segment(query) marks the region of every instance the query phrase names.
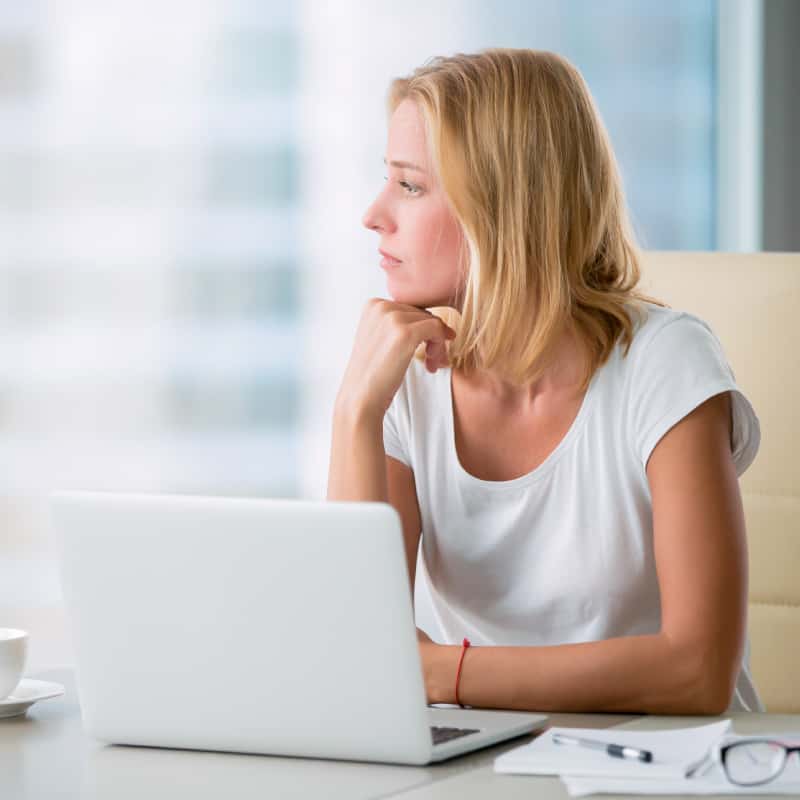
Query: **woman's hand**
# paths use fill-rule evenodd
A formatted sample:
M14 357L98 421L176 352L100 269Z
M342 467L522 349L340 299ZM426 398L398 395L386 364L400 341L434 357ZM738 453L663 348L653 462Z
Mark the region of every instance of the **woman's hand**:
M448 364L446 342L456 336L455 331L439 318L424 309L378 298L367 301L359 323L351 356L336 401L382 418L401 384L414 352L421 342L427 342L426 365L431 372Z

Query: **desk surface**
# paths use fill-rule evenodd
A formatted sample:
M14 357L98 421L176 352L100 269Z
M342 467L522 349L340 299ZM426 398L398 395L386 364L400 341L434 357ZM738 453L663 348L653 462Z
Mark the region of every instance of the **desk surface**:
M492 760L501 753L526 741L526 736L425 768L363 763L103 745L84 735L72 671L54 670L28 676L65 684L66 696L34 704L25 717L0 720L0 779L3 797L25 800L85 798L111 800L232 798L365 798L402 797L411 800L501 798L567 798L563 784L555 777L495 775ZM628 715L602 715L550 714L550 725L601 728L615 726L657 728L709 722L710 718L635 717ZM735 728L743 732L800 728L800 716L745 714L733 716Z

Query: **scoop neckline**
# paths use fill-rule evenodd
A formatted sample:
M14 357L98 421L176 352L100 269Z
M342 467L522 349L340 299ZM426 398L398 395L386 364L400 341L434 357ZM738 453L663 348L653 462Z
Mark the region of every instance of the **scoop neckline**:
M458 455L455 438L455 420L452 385L452 368L448 367L442 371L446 373L445 388L447 397L448 443L448 451L456 472L461 481L486 490L498 490L517 489L539 480L552 470L556 463L569 448L571 444L579 434L589 413L599 376L606 366L607 362L595 370L576 416L568 430L556 446L548 455L545 460L531 471L513 479L501 481L491 481L478 478L466 470L461 463Z

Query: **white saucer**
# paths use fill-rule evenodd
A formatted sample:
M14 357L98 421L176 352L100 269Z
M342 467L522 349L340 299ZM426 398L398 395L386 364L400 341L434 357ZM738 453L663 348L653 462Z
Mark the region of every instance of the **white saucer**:
M31 705L37 701L64 695L66 689L60 684L51 682L29 679L22 679L12 694L0 701L0 719L18 716L24 714Z

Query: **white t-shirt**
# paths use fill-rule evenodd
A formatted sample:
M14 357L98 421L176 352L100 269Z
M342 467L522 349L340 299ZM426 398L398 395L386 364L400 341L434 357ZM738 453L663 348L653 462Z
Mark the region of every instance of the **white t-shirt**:
M413 469L421 517L422 535L419 579L426 582L441 641L458 645L465 636L475 645L556 645L659 632L661 611L653 544L652 501L645 469L651 451L666 432L705 400L723 391L732 391L733 458L738 476L752 463L760 443L760 426L753 408L738 388L719 341L706 323L693 315L647 303L647 320L638 326L627 357L618 342L607 362L595 372L576 418L561 442L534 471L509 481L485 481L466 472L458 460L455 446L450 368L428 373L423 362L413 359L384 419L384 451ZM730 710L763 710L749 673L748 639Z

